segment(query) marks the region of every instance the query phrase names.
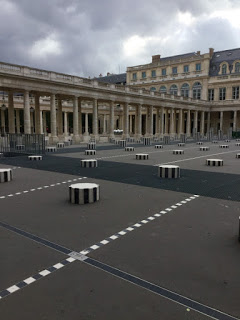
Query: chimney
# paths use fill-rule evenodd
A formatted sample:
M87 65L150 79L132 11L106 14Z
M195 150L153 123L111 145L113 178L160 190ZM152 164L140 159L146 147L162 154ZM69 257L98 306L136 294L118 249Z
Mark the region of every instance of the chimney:
M107 72L107 76L110 76L112 74L109 72Z
M197 55L200 55L200 51L197 51Z
M160 62L160 57L162 56L158 55L153 55L152 58L152 63L155 63Z
M209 48L210 59L211 57L212 59L212 57L214 53L214 48Z
M99 77L102 77L102 74L100 72Z

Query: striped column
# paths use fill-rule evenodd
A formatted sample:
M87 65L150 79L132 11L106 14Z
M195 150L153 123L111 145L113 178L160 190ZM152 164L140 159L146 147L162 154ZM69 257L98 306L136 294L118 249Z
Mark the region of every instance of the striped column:
M74 204L84 204L93 203L99 201L100 197L100 187L98 184L92 183L81 183L77 184L74 184L69 186L69 201Z
M180 178L180 170L179 166L171 165L162 165L158 167L158 177L163 178Z
M4 182L8 182L12 180L12 169L8 168L4 169L0 169L0 183Z

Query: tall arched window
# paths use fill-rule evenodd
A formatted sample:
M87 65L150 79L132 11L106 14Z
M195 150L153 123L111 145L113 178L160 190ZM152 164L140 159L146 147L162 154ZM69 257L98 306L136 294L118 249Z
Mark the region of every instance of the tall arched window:
M224 64L222 66L222 74L226 74L227 72L227 66L228 65Z
M156 88L155 87L151 87L150 90L151 91L156 91Z
M172 85L170 88L170 94L173 95L177 95L178 91L177 85Z
M238 73L240 72L240 64L238 61L235 65L235 72Z
M181 88L181 96L186 97L190 96L189 95L189 85L186 83L184 83Z
M193 98L196 99L201 99L201 92L202 86L200 82L195 82L193 86Z
M160 89L160 93L167 93L167 88L165 86L161 86Z

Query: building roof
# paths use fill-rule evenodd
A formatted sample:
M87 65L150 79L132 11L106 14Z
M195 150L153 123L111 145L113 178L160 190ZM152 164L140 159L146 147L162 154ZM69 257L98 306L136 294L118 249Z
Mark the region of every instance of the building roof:
M214 53L210 62L210 66L209 73L210 76L217 76L220 68L220 64L225 61L228 62L230 71L231 72L233 68L233 62L240 59L240 48L235 48L237 49L232 49L221 51L214 52Z
M167 61L176 60L180 59L189 58L193 56L195 56L198 54L194 52L190 52L192 53L188 53L177 55L175 55L173 56L160 58L160 61Z
M126 84L126 73L121 73L123 74L113 74L103 77L94 78L98 81L101 82L102 82L114 84Z

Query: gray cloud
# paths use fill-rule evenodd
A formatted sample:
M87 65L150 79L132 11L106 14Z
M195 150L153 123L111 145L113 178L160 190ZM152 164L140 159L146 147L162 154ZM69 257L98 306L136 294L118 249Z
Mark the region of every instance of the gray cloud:
M208 17L216 8L220 9L235 7L240 8L239 2L235 0L200 0L196 1L178 0L161 1L157 0L124 0L120 1L114 0L88 1L78 0L0 0L1 11L0 16L0 37L1 45L0 60L3 61L83 76L97 76L101 73L106 74L107 71L116 73L119 71L124 72L127 66L150 62L153 54L160 53L164 56L199 50L206 52L210 46L220 49L225 49L239 46L236 39L239 30L233 27L227 20ZM145 41L145 47L140 50L136 47L131 55L126 54L126 40L137 35ZM179 12L191 14L198 22L188 26L177 20Z

